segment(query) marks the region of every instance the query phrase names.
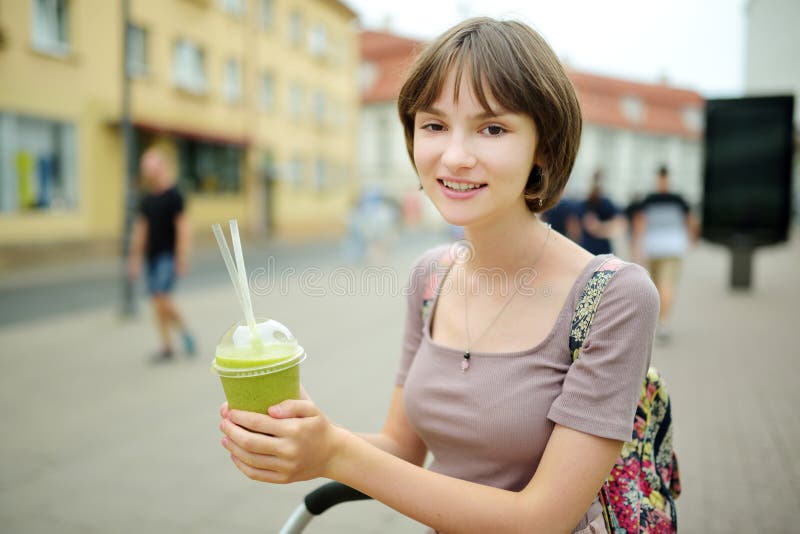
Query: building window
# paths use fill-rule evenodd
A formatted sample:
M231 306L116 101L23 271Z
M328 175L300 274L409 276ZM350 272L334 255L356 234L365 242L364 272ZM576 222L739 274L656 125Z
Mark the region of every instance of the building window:
M325 27L321 24L317 24L310 29L308 36L309 52L314 57L322 57L325 55L327 48L327 32Z
M376 64L372 62L365 61L359 65L357 74L358 78L358 85L361 93L366 92L372 88L377 80L377 78L379 73Z
M620 102L623 115L627 120L633 123L638 124L643 122L645 110L643 101L639 97L633 96L623 96Z
M321 90L314 93L313 99L313 107L314 119L320 124L324 123L326 118L326 114L327 102L326 94Z
M219 0L219 4L222 11L230 15L240 18L244 15L245 11L245 4L244 0Z
M692 132L698 132L702 130L703 126L703 117L700 109L693 107L684 107L681 111L682 120L685 127Z
M295 10L290 13L289 18L289 38L290 44L296 46L301 44L303 39L303 23L301 13Z
M32 37L32 43L35 49L46 53L63 56L69 53L68 30L68 13L69 5L68 0L33 0Z
M314 167L313 183L316 190L321 191L328 185L329 177L329 171L328 166L324 158L320 157L316 159Z
M127 34L126 65L128 75L134 77L142 76L146 75L148 70L147 59L147 32L144 28L134 25L129 25Z
M0 212L45 211L61 211L77 208L78 188L76 170L76 137L74 125L67 123L11 114L0 114Z
M192 139L182 138L177 141L179 160L179 181L182 187L190 191L205 193L232 192L238 192L241 187L242 165L244 150L240 147L199 141Z
M207 82L205 66L205 56L204 52L197 44L185 39L181 39L176 43L174 51L174 81L177 87L193 93L201 94L207 92Z
M225 62L223 87L224 99L228 102L238 102L242 96L242 84L241 65L239 61L235 59L230 59Z
M298 118L302 116L304 111L304 89L298 81L291 84L289 94L289 109L290 113L293 118Z
M299 156L295 156L290 160L288 168L288 175L287 177L289 182L296 187L300 187L304 180L304 172L305 172L303 159Z
M261 28L264 30L269 30L273 28L275 20L274 7L274 0L261 0L261 8L260 12L261 18Z
M270 111L274 109L275 99L275 87L274 76L270 73L263 73L261 77L261 85L259 102L260 106L263 111Z

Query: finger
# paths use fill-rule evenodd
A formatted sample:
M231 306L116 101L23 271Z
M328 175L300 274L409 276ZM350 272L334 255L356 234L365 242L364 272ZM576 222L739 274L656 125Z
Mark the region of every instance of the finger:
M226 418L238 425L254 432L270 435L279 435L280 422L269 415L246 411L230 409Z
M277 439L272 436L250 431L237 425L229 420L226 419L221 422L220 428L224 434L241 448L254 453L272 455L276 454L277 450Z
M238 469L250 479L263 482L284 484L289 482L288 478L283 474L267 470L254 468L246 464L236 457L235 455L231 454L230 457Z
M314 403L309 400L286 400L277 405L271 407L268 411L269 415L275 418L285 419L288 418L295 418L310 417L319 415L319 410Z
M244 463L254 468L280 472L286 472L289 466L287 461L279 457L273 455L257 454L246 450L240 447L234 442L227 437L223 437L221 443L226 450Z
M223 419L226 419L230 410L227 400L226 402L223 402L220 408L220 414Z

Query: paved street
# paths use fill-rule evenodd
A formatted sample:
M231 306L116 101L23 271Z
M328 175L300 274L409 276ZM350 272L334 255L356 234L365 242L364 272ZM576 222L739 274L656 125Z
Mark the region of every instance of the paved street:
M47 532L274 533L313 483L273 487L248 480L233 467L219 443L217 410L224 396L217 380L208 369L217 337L241 314L220 259L215 274L184 286L177 297L199 336L200 357L155 368L144 361L155 340L147 312L138 321L120 322L110 302L97 302L68 313L53 313L0 326L0 398L4 432L0 450L0 531L12 533ZM705 244L694 251L685 264L674 324L675 338L671 345L655 347L654 362L665 374L673 394L677 449L681 460L684 494L678 503L682 533L800 533L796 516L800 506L800 431L797 334L800 239L789 246L762 250L756 258L753 291L734 294L727 289L729 258L725 250ZM278 267L319 264L323 275L317 286L326 297L300 291L300 271L286 278L286 292L278 288L253 299L258 314L273 316L290 326L310 354L302 369L305 388L334 421L356 430L378 430L387 408L397 358L405 303L388 285L383 292L357 283L355 294L335 296L328 286L337 260L335 246L320 251L282 249ZM310 525L309 533L420 533L420 526L373 501L337 507ZM390 262L401 287L414 258L433 239L417 236L400 243ZM267 264L264 250L247 255L250 269ZM24 290L1 306L24 305ZM25 287L35 292L33 279Z

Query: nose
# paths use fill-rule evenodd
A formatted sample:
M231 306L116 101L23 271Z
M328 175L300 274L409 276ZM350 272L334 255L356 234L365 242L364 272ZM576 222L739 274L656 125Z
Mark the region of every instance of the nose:
M463 134L458 133L454 133L450 138L448 143L442 155L442 162L451 172L462 168L472 168L476 163L476 158L468 141Z

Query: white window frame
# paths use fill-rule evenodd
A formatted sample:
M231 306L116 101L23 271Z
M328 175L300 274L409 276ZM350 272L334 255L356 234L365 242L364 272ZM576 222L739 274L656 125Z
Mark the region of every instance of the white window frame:
M294 118L301 118L304 114L305 108L304 104L305 96L305 90L300 82L294 82L290 85L289 92L289 109L290 115Z
M232 103L239 102L242 98L242 73L241 62L235 58L230 58L225 62L223 76L223 97L226 102Z
M262 111L272 111L275 107L275 77L273 73L269 72L262 72L260 79L259 104Z
M205 65L205 54L203 49L196 43L188 39L183 38L176 41L173 51L173 76L176 87L195 94L207 94L208 86Z
M633 95L625 95L620 100L620 104L623 116L628 120L636 124L640 124L645 120L646 109L644 101L640 97Z
M132 77L146 76L149 72L148 57L148 30L142 26L135 24L129 24L127 34L127 48L126 67L128 75Z
M31 0L32 15L31 20L31 44L35 50L52 55L62 57L70 54L69 33L69 22L70 0Z
M317 90L313 96L313 110L314 118L320 125L326 122L328 103L328 99L326 93L322 90Z
M320 58L325 57L328 51L328 46L327 29L323 24L319 23L310 28L308 34L308 42L309 52L313 57Z
M288 169L288 180L296 189L302 186L304 180L305 168L305 162L303 156L296 155L289 160Z
M329 184L329 168L327 161L322 157L317 157L314 164L313 179L314 188L318 191L323 191Z
M245 0L218 0L218 4L221 10L227 14L233 16L237 18L243 18L246 12L246 4Z
M301 12L296 9L289 12L288 36L290 44L293 46L300 46L303 40L304 28L303 18Z
M275 0L260 0L260 26L262 30L270 30L274 28L275 24Z
M54 212L68 212L80 209L80 201L77 171L77 136L76 127L73 123L50 120L34 116L0 112L0 214L34 211L39 213ZM46 207L21 205L20 198L21 179L18 173L17 160L18 154L21 149L37 154L55 152L59 162L55 169L59 174L61 187L50 191L50 205ZM34 163L31 172L38 173Z

